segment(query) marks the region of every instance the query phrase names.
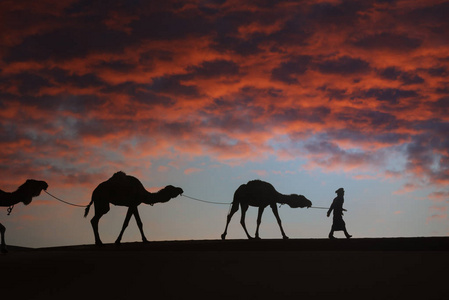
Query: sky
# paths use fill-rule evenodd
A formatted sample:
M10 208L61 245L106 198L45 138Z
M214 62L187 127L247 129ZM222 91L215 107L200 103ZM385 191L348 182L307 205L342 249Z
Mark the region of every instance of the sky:
M80 205L87 205L96 186L120 170L138 178L151 193L169 184L183 188L185 195L209 201L231 203L236 188L250 180L259 179L269 182L282 194L303 194L316 206L329 207L338 188L345 188L345 219L348 231L358 238L373 237L448 236L449 163L449 2L433 0L389 1L266 1L214 0L171 1L25 1L3 0L0 4L0 189L11 192L28 179L45 180L49 185L48 191L59 198ZM6 242L13 245L39 247L94 243L90 221L93 211L84 219L84 209L65 205L43 193L28 206L17 204L10 216L0 209L0 222L7 227ZM178 196L167 203L138 207L148 240L181 240L218 239L223 232L229 205L213 205ZM290 238L327 238L332 221L323 209L279 208L284 229ZM100 234L104 243L114 242L119 233L126 213L125 207L113 207L100 221ZM266 209L260 231L261 238L282 238L271 209ZM239 211L231 222L227 237L231 239L247 238L239 225ZM139 241L141 236L133 219L123 237L123 242ZM247 227L254 234L257 209L252 207L247 213Z

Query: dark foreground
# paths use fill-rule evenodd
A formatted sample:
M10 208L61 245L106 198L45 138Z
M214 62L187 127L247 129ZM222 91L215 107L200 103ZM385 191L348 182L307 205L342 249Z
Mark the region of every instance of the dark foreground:
M248 241L244 240L216 241L179 241L123 244L119 247L110 244L100 249L92 245L34 249L27 249L10 247L10 253L0 256L0 283L2 299L180 299L188 297L198 299L318 299L340 298L351 299L448 299L447 272L449 265L449 238L407 238L332 240L313 239Z

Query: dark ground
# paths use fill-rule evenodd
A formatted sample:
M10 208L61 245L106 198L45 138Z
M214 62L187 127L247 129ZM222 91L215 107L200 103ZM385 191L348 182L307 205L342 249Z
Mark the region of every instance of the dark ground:
M269 240L254 241L240 240L175 241L143 243L128 243L120 246L108 245L100 248L90 245L33 249L9 247L10 253L0 256L0 294L2 299L178 299L190 297L194 299L327 299L336 297L350 299L449 299L448 275L449 259L449 237L434 238L399 238L335 240L319 239Z

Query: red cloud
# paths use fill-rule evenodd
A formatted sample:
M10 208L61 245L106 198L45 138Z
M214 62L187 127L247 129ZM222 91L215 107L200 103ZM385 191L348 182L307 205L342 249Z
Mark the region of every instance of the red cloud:
M440 13L447 11L447 4L417 1L414 5L363 2L338 2L290 4L281 3L265 4L217 3L199 7L193 3L173 6L170 0L158 7L145 4L102 7L85 7L74 1L51 6L47 2L3 5L0 11L4 21L0 52L1 141L0 160L5 169L15 169L15 177L44 176L54 179L66 176L65 182L85 183L97 180L113 168L150 166L153 159L170 158L180 152L187 157L209 156L213 160L231 164L262 160L273 154L280 159L306 159L305 168L319 168L327 172L351 172L357 178L366 178L365 171L373 171L386 177L406 175L413 180L398 193L422 187L421 182L444 189L449 182L448 121L448 45L445 34L449 25ZM411 21L410 16L423 16L422 21L426 26ZM402 157L400 165L390 166L395 157ZM4 185L20 180L1 179Z

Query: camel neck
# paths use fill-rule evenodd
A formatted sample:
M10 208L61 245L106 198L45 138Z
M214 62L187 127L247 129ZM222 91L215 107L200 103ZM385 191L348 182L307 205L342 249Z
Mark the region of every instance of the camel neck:
M166 193L160 192L164 190L160 190L159 192L153 193L147 191L147 193L143 202L143 203L152 205L156 203L162 203L167 202L171 199L170 198Z
M158 199L157 198L156 194L158 193L153 193L146 191L145 197L143 203L151 205L155 205L153 204L160 202L156 200Z
M19 195L16 193L5 193L1 199L0 204L0 206L4 207L8 207L16 204L20 202L22 202L20 195Z
M277 201L275 202L282 204L290 204L291 202L289 198L289 195L280 194L279 192L277 199Z

